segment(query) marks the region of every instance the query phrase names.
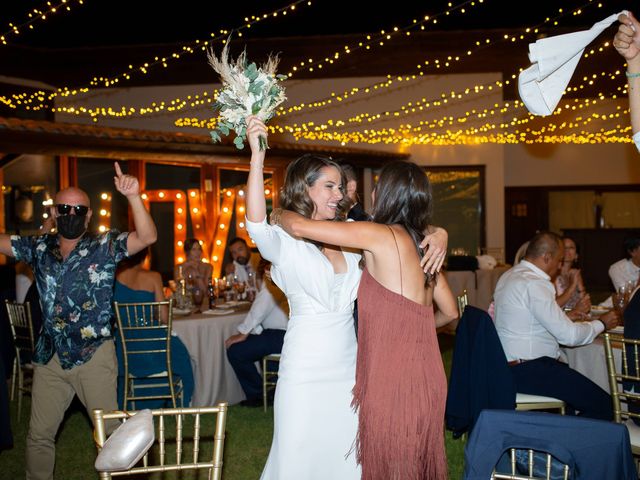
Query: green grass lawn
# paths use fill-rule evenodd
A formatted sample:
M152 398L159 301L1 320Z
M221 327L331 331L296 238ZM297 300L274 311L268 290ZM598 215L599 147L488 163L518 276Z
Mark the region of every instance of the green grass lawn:
M250 408L234 406L229 408L226 432L223 480L258 480L270 448L273 424L273 411L271 407L266 414L261 408ZM80 403L74 402L60 430L57 445L55 478L62 480L80 480L97 478L93 465L96 453L92 438L91 424ZM23 401L22 419L17 420L17 405L12 405L12 424L15 445L12 450L0 452L0 480L24 478L24 454L30 402L26 396ZM446 438L446 446L451 480L461 478L463 469L463 453L464 445L461 440L453 440L447 431ZM446 371L449 372L453 337L441 336L440 339ZM206 474L195 475L190 472L184 472L179 475L149 476L155 479L206 479ZM203 422L207 430L213 433L213 420ZM210 450L204 450L203 454L210 454ZM187 420L185 429L190 426ZM186 454L190 453L187 445ZM168 447L168 454L172 453Z

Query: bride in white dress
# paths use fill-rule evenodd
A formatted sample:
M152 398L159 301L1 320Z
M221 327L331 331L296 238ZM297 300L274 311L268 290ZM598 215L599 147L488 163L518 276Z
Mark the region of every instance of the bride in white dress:
M316 244L289 236L281 228L267 224L263 177L264 152L259 150L258 135L267 136L265 125L255 117L249 117L247 134L252 153L247 193L247 229L264 258L272 262L271 277L286 295L290 306L290 318L284 341L274 404L274 434L270 452L261 480L359 480L362 474L352 449L358 428L357 415L351 407L352 391L355 381L356 343L352 312L361 273L359 266L360 255L343 251L338 247ZM288 167L280 205L314 219L329 220L345 213L344 182L340 168L331 160L313 155L303 155Z

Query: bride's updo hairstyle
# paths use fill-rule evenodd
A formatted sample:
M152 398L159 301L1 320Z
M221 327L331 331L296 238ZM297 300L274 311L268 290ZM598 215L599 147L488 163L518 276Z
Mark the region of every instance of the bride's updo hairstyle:
M412 162L399 161L385 165L380 174L375 189L375 198L373 208L373 222L390 225L397 224L402 225L412 237L421 258L424 252L419 246L429 225L431 224L433 204L431 186L425 171ZM426 275L427 283L432 280L431 275Z
M313 154L304 154L288 165L283 186L280 197L280 208L293 211L308 218L312 218L315 206L307 190L313 186L320 176L322 167L334 167L341 175L341 190L344 194L346 190L346 179L339 165L329 157ZM338 204L334 220L345 220L351 202L345 194Z

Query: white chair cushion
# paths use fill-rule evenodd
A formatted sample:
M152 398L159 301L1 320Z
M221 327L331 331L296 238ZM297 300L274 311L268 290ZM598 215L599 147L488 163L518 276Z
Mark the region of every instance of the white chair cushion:
M520 404L521 403L539 403L556 402L560 402L562 401L556 398L530 394L516 393L516 403Z

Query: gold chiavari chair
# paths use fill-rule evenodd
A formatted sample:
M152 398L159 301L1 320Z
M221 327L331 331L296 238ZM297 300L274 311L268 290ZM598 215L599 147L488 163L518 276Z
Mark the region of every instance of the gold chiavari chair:
M553 458L550 454L546 453L536 456L534 450L529 449L525 450L527 453L527 474L518 473L517 463L517 449L509 448L510 466L510 472L498 472L494 470L490 480L552 480L552 462ZM569 466L563 464L563 479L568 480L570 471ZM538 472L544 469L545 475L534 474L534 472ZM544 460L543 468L541 469L539 464L542 457Z
M145 400L170 400L175 409L177 405L176 398L180 398L180 403L182 407L182 382L179 376L173 374L171 364L171 350L172 302L168 301L161 302L127 303L113 302L123 351L124 369L124 409L129 408L129 401L136 409L135 402ZM145 355L162 355L167 370L147 375L136 374L135 369L136 360Z
M275 388L278 372L275 370L269 370L269 362L280 362L281 354L270 354L263 357L262 362L263 393L263 409L266 413L268 402L268 393L271 388Z
M10 397L12 402L15 398L16 389L18 393L18 419L20 419L22 398L23 394L27 394L31 392L31 382L33 375L32 357L34 352L34 337L30 306L29 302L21 303L13 301L5 300L5 304L7 311L14 343L15 353L15 358L12 366Z
M99 472L100 479L107 480L113 477L173 471L194 470L207 470L209 480L220 480L222 473L225 432L227 409L227 403L221 403L214 407L166 409L151 410L156 430L154 443L138 464L128 470ZM99 455L107 439L105 423L110 420L126 420L137 412L105 412L97 408L93 411L94 427L94 437ZM185 437L183 431L192 425L193 437ZM209 425L207 421L215 413L215 426ZM212 439L212 450L209 458L207 442ZM171 435L172 427L175 422L175 435ZM205 453L208 460L203 460ZM128 448L125 444L121 448Z
M625 424L628 430L633 454L640 455L640 427L634 423L632 419L640 419L640 403L640 363L640 341L624 337L620 335L605 333L604 336L606 360L615 422ZM614 345L621 348L621 362L617 364L614 354ZM633 391L624 388L623 382L639 382L634 386Z
M462 293L463 294L458 295L457 298L457 304L459 313L459 317L461 318L464 312L465 307L468 305L468 294L466 289L464 289Z

